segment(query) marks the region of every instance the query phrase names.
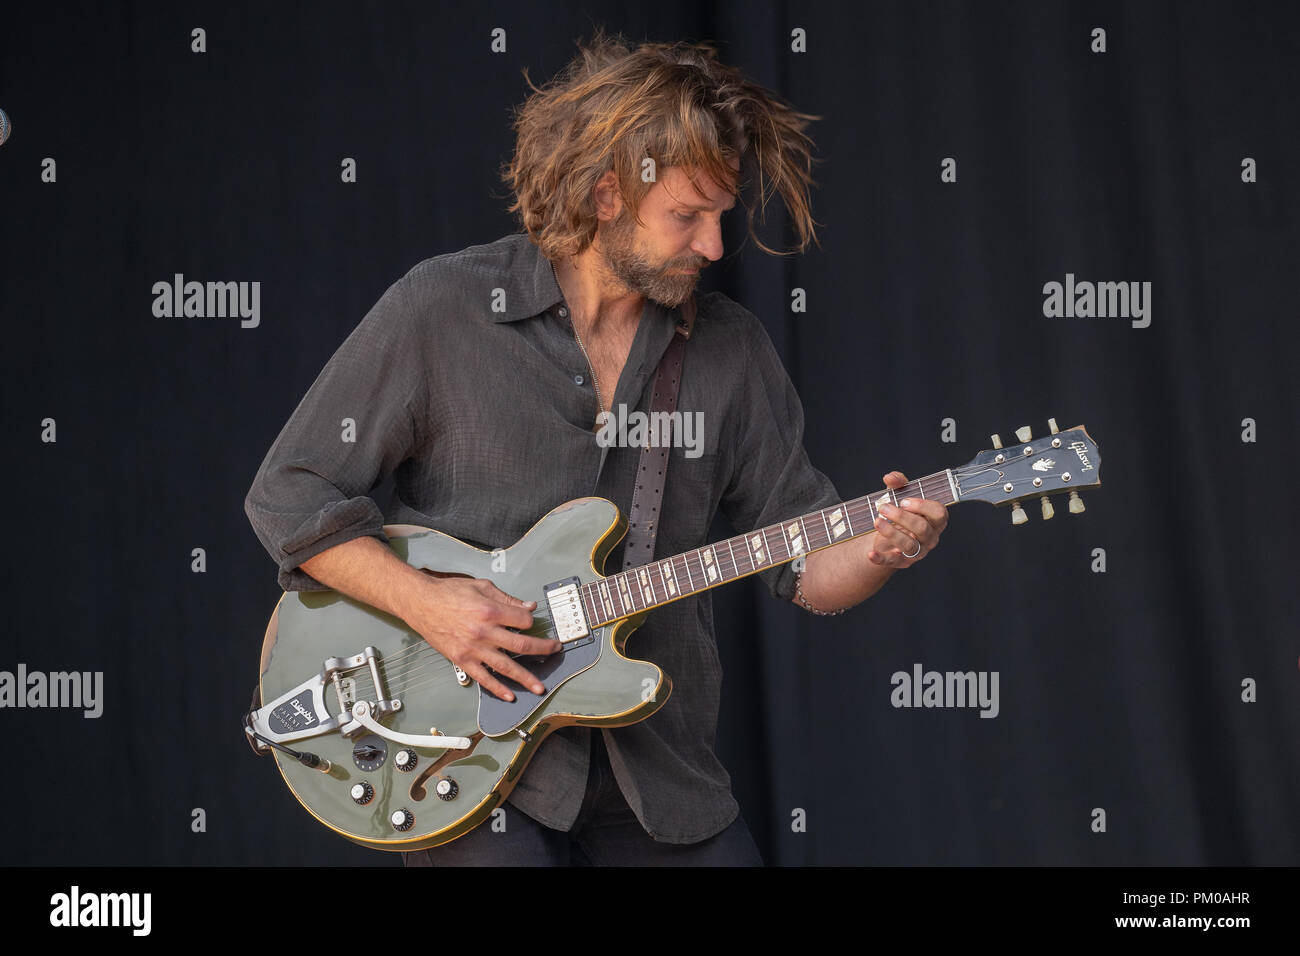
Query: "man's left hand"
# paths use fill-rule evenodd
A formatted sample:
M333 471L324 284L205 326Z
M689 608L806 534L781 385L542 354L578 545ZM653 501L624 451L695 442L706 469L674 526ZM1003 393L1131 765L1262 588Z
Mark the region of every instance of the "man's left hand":
M868 553L868 558L873 564L897 569L909 567L922 559L935 548L948 520L947 508L939 502L927 499L902 498L897 506L890 504L876 505L880 517L875 520L876 538L875 547ZM889 489L899 489L909 481L903 473L895 471L884 476L883 481Z

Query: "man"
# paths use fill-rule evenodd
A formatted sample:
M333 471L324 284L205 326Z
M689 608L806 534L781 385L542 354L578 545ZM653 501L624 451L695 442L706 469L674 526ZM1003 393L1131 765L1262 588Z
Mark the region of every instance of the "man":
M505 174L527 233L424 261L391 287L328 363L266 457L245 503L249 519L279 566L284 589L332 588L397 616L490 693L512 699L497 673L542 694L542 684L509 655L554 653L559 643L526 636L535 606L485 580L431 577L404 564L383 542L386 522L430 526L485 549L510 546L550 509L577 496L602 495L628 510L640 449L597 442L604 413L648 409L655 369L675 331L676 311L694 291L700 270L723 255L720 219L753 182L762 203L779 190L805 247L815 237L808 199L811 142L802 132L808 120L699 46L646 44L632 51L616 39L595 38L557 81L530 98L517 116L517 151ZM656 609L632 638L628 653L658 663L674 680L674 694L649 720L616 731L564 728L546 739L508 800L505 833L484 826L442 848L406 854L406 864L761 863L713 749L721 677L707 592ZM768 337L754 316L721 294L700 297L694 330L685 348L677 408L704 421L701 447L671 451L655 551L661 557L700 547L718 507L741 532L832 505L842 499L803 452L803 409ZM818 613L836 613L873 595L896 569L914 564L934 548L948 518L942 504L906 500L884 507L875 532L809 555L801 573L791 564L761 572L772 593ZM390 473L395 480L395 501L385 514L368 495ZM355 422L354 441L338 439L343 420ZM607 569L621 568L621 544L606 558ZM906 479L894 471L885 483L900 488Z

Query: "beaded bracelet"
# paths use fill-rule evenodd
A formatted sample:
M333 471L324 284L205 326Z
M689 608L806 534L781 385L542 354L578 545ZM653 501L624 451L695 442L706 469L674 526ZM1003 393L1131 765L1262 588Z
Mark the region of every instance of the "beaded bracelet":
M843 608L833 611L826 611L817 608L807 601L802 592L801 585L801 578L802 572L795 572L796 582L795 595L798 601L804 608L817 615L826 616L836 616L844 613L849 608Z

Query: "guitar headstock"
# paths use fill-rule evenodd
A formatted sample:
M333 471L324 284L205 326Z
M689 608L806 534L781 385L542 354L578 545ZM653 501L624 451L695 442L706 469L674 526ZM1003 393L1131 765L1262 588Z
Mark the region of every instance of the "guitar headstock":
M1049 419L1049 434L1034 440L1028 425L1016 430L1017 442L1004 448L998 435L992 435L993 447L982 451L966 465L953 470L959 501L982 500L997 505L1012 504L1014 524L1021 524L1029 519L1019 502L1029 498L1041 498L1043 519L1050 519L1055 512L1048 495L1069 492L1069 512L1077 514L1085 510L1078 492L1079 488L1099 486L1101 458L1097 444L1087 433L1085 425L1059 432L1054 419Z

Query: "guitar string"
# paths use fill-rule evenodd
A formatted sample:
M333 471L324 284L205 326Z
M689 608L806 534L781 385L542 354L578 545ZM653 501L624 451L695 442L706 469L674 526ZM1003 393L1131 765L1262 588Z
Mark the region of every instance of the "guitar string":
M390 657L382 658L377 661L386 684L390 683L385 671L400 669L402 664L410 664L400 678L393 678L387 692L393 696L403 693L413 684L412 678L418 680L427 675L430 682L454 670L454 665L427 643L413 644L409 648ZM358 688L375 692L368 661L355 666L341 669L340 674L353 678ZM540 621L540 634L527 635L541 637L553 630L550 613L540 606L533 614L534 623L530 631L538 630ZM414 661L418 657L427 659L422 661Z
M405 667L394 667L391 662L381 661L381 671L388 693L392 696L398 696L409 691L412 687L421 686L443 677L454 670L453 665L433 647L425 645L428 655L417 649L423 660L412 661L408 659ZM373 680L367 666L362 676L370 683L361 685L373 690ZM507 652L511 658L535 656L530 654L516 655Z
M382 662L384 671L396 670L400 664L410 662L416 654L427 658L404 668L400 677L387 678L388 693L394 697L435 683L449 671L453 669L448 660L426 643L423 647L414 646L392 658L387 658ZM364 665L350 670L361 673L363 679L369 679L369 683L361 683L361 688L377 695L368 667ZM864 505L845 506L850 513L863 510ZM543 637L552 629L548 626L543 626L542 633L531 636ZM545 619L549 617L540 611L533 617ZM433 653L432 657L423 653L427 650ZM512 655L512 657L533 655ZM865 510L871 511L869 504Z
M426 642L422 645L413 642L409 648L394 655L383 659L388 664L400 663L415 654L419 654L425 649L433 649ZM549 611L544 611L541 604L532 614L534 621L533 625L526 631L515 631L526 636L537 636L529 633L538 626L538 620L542 621L542 629L551 630L550 622L551 618ZM363 668L369 665L362 664L357 666Z
M389 694L394 695L409 693L412 689L430 685L454 669L450 661L429 644L415 645L389 658L384 658L379 661L381 672L402 669L401 677L391 677L383 673ZM836 507L844 507L852 525L854 516L862 517L877 514L873 504L881 497L891 496L896 497L901 492L903 497L914 496L909 489L915 484L917 492L924 496L923 479L909 482L899 489L890 489L853 499L853 503L842 502L812 514L821 514ZM542 637L551 632L550 615L543 610L543 605L539 604L537 610L533 613L534 625L525 632L530 636ZM357 682L358 687L378 696L367 664L342 670L344 674L358 674L362 679ZM1007 462L963 466L953 470L954 477L966 479L990 470L998 470L995 464L1008 464ZM755 533L764 533L765 541L767 528L763 528L694 550L699 551L712 547L716 554L718 544L729 544L738 538L743 540ZM731 580L763 570L752 566L749 571L741 572L733 555L732 564L736 574ZM680 557L689 570L689 551L652 563L657 564ZM1014 485L1029 482L1032 478L1009 479ZM794 559L792 555L768 566L773 567ZM947 475L941 472L929 477L936 480ZM509 654L512 658L535 655L527 654L521 655ZM543 622L539 633L531 633L538 630L538 620ZM703 574L703 563L696 559ZM993 480L987 484L993 486L999 483ZM860 532L856 537L865 536L866 532ZM401 669L402 663L411 665ZM945 505L955 503L944 501ZM605 622L602 626L607 626L610 622ZM934 498L925 500L941 500Z
M409 692L411 688L445 679L454 672L454 665L433 648L426 645L429 652L425 659L410 663L403 668L395 668L390 664L380 661L381 675L389 698L397 698ZM355 680L358 691L367 690L374 692L373 679L367 667L356 669Z
M449 661L428 644L415 646L392 658L384 658L379 663L388 693L393 696L407 693L413 688L431 684L454 669ZM359 689L376 692L367 664L343 670L347 674L356 674L360 679L356 682ZM534 615L543 619L543 625L538 633L529 633L529 635L545 639L552 631L549 614ZM534 656L530 654L517 655L511 652L505 652L513 658ZM401 670L400 676L391 676L388 672ZM412 660L418 656L425 660Z
M381 672L392 670L398 665L407 664L400 677L391 677L383 672L387 693L394 698L408 693L413 689L430 685L436 682L454 669L449 660L427 643L422 646L415 645L393 657L383 659L380 663ZM363 679L358 681L358 690L369 690L373 696L378 696L368 665L364 664L343 672L357 674ZM854 505L840 503L849 514L851 524L855 512L871 513L871 506L868 500L863 500ZM540 603L534 618L549 622L550 616L542 611ZM548 624L542 627L542 634L529 634L533 636L543 637L553 629ZM793 560L793 555L780 563ZM425 659L412 662L417 656ZM534 656L510 654L512 658L519 656ZM733 561L733 565L739 573L738 565Z
M874 507L875 503L882 497L898 496L900 492L904 498L915 495L910 489L915 485L915 491L924 500L931 500L940 501L947 506L953 503L940 498L925 498L923 483L926 478L936 481L947 477L947 472L941 472L908 482L900 489L886 489L854 499L852 504L842 502L810 514L821 514L836 507L843 507L849 515L850 525L855 517L861 517L868 513L874 517L877 513ZM969 464L952 470L954 477L969 478L973 476L991 470L998 470L996 464L1008 464L1008 462L975 465ZM718 554L718 545L729 544L729 552L732 548L731 543L739 539L742 543L750 536L756 533L763 533L764 539L769 528L779 529L784 522L761 529L757 529L710 545L704 545L694 551L698 552L711 547ZM671 562L680 557L689 570L689 556L691 552L684 553L656 561L644 566L648 568L655 564L661 564L665 561ZM1024 483L1033 479L1031 478L1010 479L1013 484ZM539 603L538 609L534 614L534 618L543 616L543 605ZM751 566L750 570L742 573L747 574L754 573L759 570L766 570ZM733 566L740 575L738 563L733 560ZM990 481L987 486L993 486L999 483L995 481ZM702 562L697 558L697 564L701 564L701 573L703 574ZM864 536L866 532L861 532L854 537ZM782 560L792 560L796 556L792 555L788 558ZM791 521L809 517L804 515ZM585 587L589 588L591 584L597 582L589 582ZM1013 457L1010 462L1021 460ZM609 575L606 580L616 575ZM628 569L633 572L638 569ZM592 595L594 600L598 596ZM1031 456L1022 456L1026 459ZM1029 497L1033 496L1032 492ZM829 542L826 546L830 546Z
M393 697L410 692L413 688L426 686L442 678L453 668L442 655L430 646L428 649L432 656L423 661L407 666L400 675L392 678L385 675L385 683ZM505 651L511 659L536 656L531 654L518 655Z
M454 670L454 665L434 648L426 643L422 646L414 645L407 650L390 658L382 658L377 661L389 696L394 697L407 692L412 687L432 682ZM367 662L353 667L341 669L340 673L346 676L352 676L359 690L375 691L373 679ZM548 624L541 629L541 633L527 635L543 638L553 630ZM535 656L531 654L518 655L506 651L511 658ZM390 672L401 671L400 675L390 676Z

